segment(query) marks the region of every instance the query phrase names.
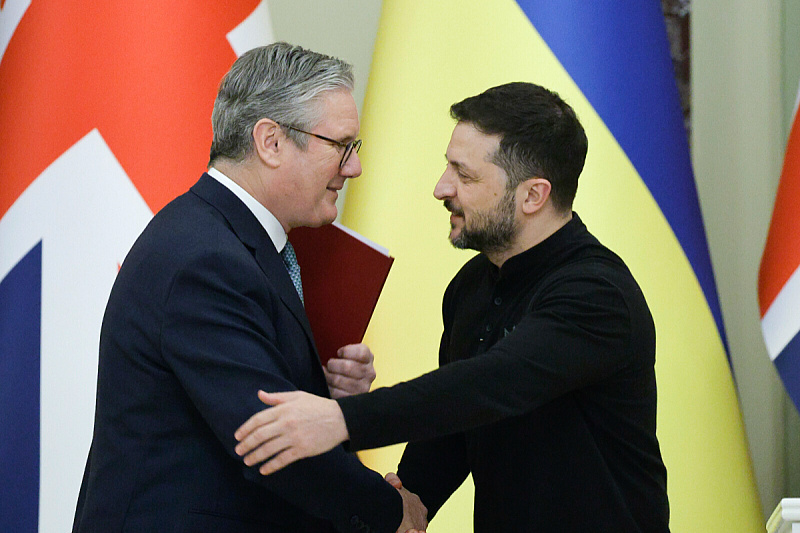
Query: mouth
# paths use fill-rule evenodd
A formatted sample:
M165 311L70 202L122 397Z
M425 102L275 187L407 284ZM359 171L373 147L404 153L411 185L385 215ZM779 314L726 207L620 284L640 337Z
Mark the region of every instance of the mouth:
M444 201L444 206L451 214L450 218L451 222L456 218L464 218L464 213L463 209L457 207L449 200Z
M326 189L330 191L338 194L339 191L343 189L344 185L344 183L338 183L338 180L333 180L327 185Z

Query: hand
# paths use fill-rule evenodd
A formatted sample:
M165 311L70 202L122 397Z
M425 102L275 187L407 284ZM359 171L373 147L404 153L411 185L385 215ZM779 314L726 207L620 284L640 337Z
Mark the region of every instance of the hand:
M402 483L398 476L394 473L388 473L385 477L386 481L399 491L403 500L403 520L396 533L425 533L428 524L427 519L427 509L416 494L410 492L402 487Z
M372 383L377 376L373 365L374 357L369 348L364 344L354 344L342 347L337 352L337 357L329 359L327 366L323 368L331 395L334 399L361 393L369 392Z
M268 475L300 459L321 454L349 439L346 424L341 410L335 401L299 391L282 393L267 393L259 390L258 397L262 402L273 407L258 412L237 429L234 436L239 442L235 449L237 454L244 457L244 463L249 466L268 460L258 470L264 475Z

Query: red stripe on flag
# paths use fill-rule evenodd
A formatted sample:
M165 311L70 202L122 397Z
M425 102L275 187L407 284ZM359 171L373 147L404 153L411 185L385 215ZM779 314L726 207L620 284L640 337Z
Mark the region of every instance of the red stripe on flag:
M156 211L192 184L206 166L211 137L210 115L219 81L236 57L225 36L257 7L258 0L222 2L85 2L81 0L33 1L11 39L0 64L0 146L4 155L0 159L0 218L38 175L67 149L96 127L152 210Z
M790 277L800 265L800 217L797 213L797 207L800 203L800 112L795 117L789 137L784 164L776 196L774 209L759 272L758 289L760 310L762 318Z

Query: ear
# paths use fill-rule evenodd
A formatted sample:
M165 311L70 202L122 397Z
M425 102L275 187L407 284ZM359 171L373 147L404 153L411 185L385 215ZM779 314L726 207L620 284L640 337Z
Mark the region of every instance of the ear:
M273 168L280 166L281 153L285 150L285 144L290 141L283 135L280 126L275 122L267 118L263 118L256 123L253 129L254 151L257 156L266 165Z
M541 178L535 177L527 180L519 185L519 190L522 195L522 210L524 214L533 214L543 207L550 195L552 185L548 180Z

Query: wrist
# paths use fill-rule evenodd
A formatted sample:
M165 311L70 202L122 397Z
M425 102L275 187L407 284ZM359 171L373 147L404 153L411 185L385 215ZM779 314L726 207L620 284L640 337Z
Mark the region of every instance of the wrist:
M337 440L338 444L349 440L349 434L343 412L336 400L330 400L331 416L333 421L332 428L333 435Z

